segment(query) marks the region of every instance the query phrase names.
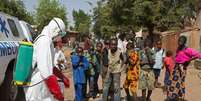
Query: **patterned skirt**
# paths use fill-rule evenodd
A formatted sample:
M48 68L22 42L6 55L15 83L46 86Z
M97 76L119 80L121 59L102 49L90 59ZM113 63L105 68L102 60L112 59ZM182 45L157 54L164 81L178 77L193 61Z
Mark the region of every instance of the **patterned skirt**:
M142 69L140 70L139 83L139 89L143 90L146 89L150 90L154 90L155 86L154 87L155 80L155 76L153 70L154 69Z
M184 65L182 64L176 64L174 70L172 74L172 76L170 76L168 81L167 82L167 95L168 99L179 99L177 98L181 99L184 99L185 95L185 83L186 73L186 69Z
M131 89L129 90L133 93L136 93L138 88L139 75L140 69L139 71L140 67L141 66L136 65L138 66L131 67L133 68L128 68L126 79L123 86L125 89Z

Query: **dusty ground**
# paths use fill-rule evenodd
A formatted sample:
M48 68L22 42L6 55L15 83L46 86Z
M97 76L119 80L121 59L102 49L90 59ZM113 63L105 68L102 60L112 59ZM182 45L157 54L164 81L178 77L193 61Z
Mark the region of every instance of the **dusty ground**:
M201 76L201 71L199 71L195 69L192 68L188 70L188 72L186 80L186 90L187 88L186 99L189 101L201 101L200 96L201 98L201 79L198 75L200 74ZM71 87L65 90L65 98L66 100L64 101L73 101L74 97L74 91L72 77L70 72L66 73L66 74L71 80ZM165 97L164 93L163 95L163 90L160 88L156 88L153 92L153 94L151 98L152 101L164 101ZM101 85L101 79L100 77L99 84L100 88L102 88ZM125 97L125 94L123 90L122 91L122 95L120 96ZM141 91L138 91L138 96L141 96ZM97 101L101 99L102 98L98 98L93 101ZM160 81L162 82L163 75L162 77L161 75ZM122 84L124 80L122 78ZM162 72L163 74L165 73L163 72Z
M186 91L187 89L186 95L186 99L189 101L201 101L200 96L201 98L201 71L198 70L193 68L194 67L189 67L186 80ZM70 88L66 89L65 90L65 101L73 101L74 97L74 89L73 85L71 69L69 67L67 71L65 71L65 75L69 78L70 78L71 82L71 84ZM151 100L154 101L164 101L165 99L165 94L164 94L162 89L160 88L156 88L153 92L152 97L151 95ZM161 84L163 82L164 74L164 69L161 74L160 80ZM99 87L102 88L101 79L100 77L99 82ZM122 91L122 94L121 95L123 99L125 96L125 94L123 90ZM120 83L123 83L125 75L124 73L122 76L122 82ZM101 96L100 98L94 99L94 101L98 101L101 100ZM138 95L140 98L141 94L141 91L138 91ZM68 54L69 54L69 50L68 52L65 53ZM69 60L69 57L68 58Z

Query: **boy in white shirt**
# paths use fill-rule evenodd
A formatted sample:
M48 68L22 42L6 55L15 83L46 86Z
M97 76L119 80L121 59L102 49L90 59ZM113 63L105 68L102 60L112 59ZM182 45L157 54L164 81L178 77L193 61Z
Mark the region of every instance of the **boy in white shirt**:
M160 82L159 84L158 79L160 75L161 70L163 66L163 61L165 57L165 51L166 50L162 49L162 43L160 40L156 42L156 48L154 49L155 53L155 63L153 67L155 76L155 86L158 87L160 86Z

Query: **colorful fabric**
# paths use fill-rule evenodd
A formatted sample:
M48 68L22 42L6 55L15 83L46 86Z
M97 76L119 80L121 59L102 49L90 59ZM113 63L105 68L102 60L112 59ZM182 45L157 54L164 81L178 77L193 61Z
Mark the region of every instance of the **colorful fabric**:
M174 76L170 76L170 77L166 84L167 84L167 95L169 99L171 99L184 98L186 90L185 92L185 85L186 71L185 66L181 64L176 64L176 65L172 74Z
M201 54L195 50L191 48L187 48L181 51L178 51L176 54L175 61L176 59L176 63L184 63L189 61L193 58L201 58Z
M150 68L154 68L151 66L153 66L152 62L153 64L155 57L154 51L153 50L149 48L150 49L145 50L147 51L143 50L140 50L139 53L140 60L141 64L146 65L150 65L148 66L141 66L141 68L145 69Z
M145 69L147 70L143 69L140 69L140 74L139 79L140 77L139 82L139 89L144 90L145 89L152 90L156 87L154 85L155 81L155 77L152 69Z
M123 86L125 89L129 89L129 87L132 93L136 93L138 88L139 74L140 70L140 66L139 61L140 63L139 58L137 52L133 51L132 51L128 53L129 59L129 65L127 73L126 79Z
M94 54L89 54L89 52L86 52L85 55L87 59L89 62L89 69L85 72L89 75L95 75L95 74L96 60L97 62L96 55Z
M148 49L139 51L140 61L141 66L139 79L139 89L143 90L145 89L152 90L156 87L154 87L155 80L155 76L152 67L154 62L155 56L154 51L152 49L148 48Z
M185 81L187 69L188 63L194 58L201 58L201 54L193 49L191 48L186 48L183 50L177 51L176 58L175 56L176 64L172 73L172 76L170 76L168 81L167 84L167 97L170 99L175 99L179 98L184 99L185 95Z
M173 71L175 63L173 57L165 57L164 62L164 66L165 64L166 70L167 70L171 72Z
M121 54L119 50L117 50L113 55L109 49L109 55L108 53L109 61L108 72L113 73L120 73L123 69L121 65L122 62L120 58L120 54Z

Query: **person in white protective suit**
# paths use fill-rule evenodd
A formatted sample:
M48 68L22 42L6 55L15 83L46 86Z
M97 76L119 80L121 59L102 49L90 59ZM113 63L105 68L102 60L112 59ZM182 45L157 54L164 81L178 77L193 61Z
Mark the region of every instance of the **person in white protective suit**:
M41 33L36 39L33 46L34 47L33 58L33 66L34 70L31 77L31 86L27 88L25 88L26 101L62 101L65 99L64 98L61 92L60 88L58 84L57 77L53 74L54 58L54 50L53 41L56 37L60 35L64 35L65 31L65 25L63 21L59 18L53 18L49 23L47 26L45 26Z

